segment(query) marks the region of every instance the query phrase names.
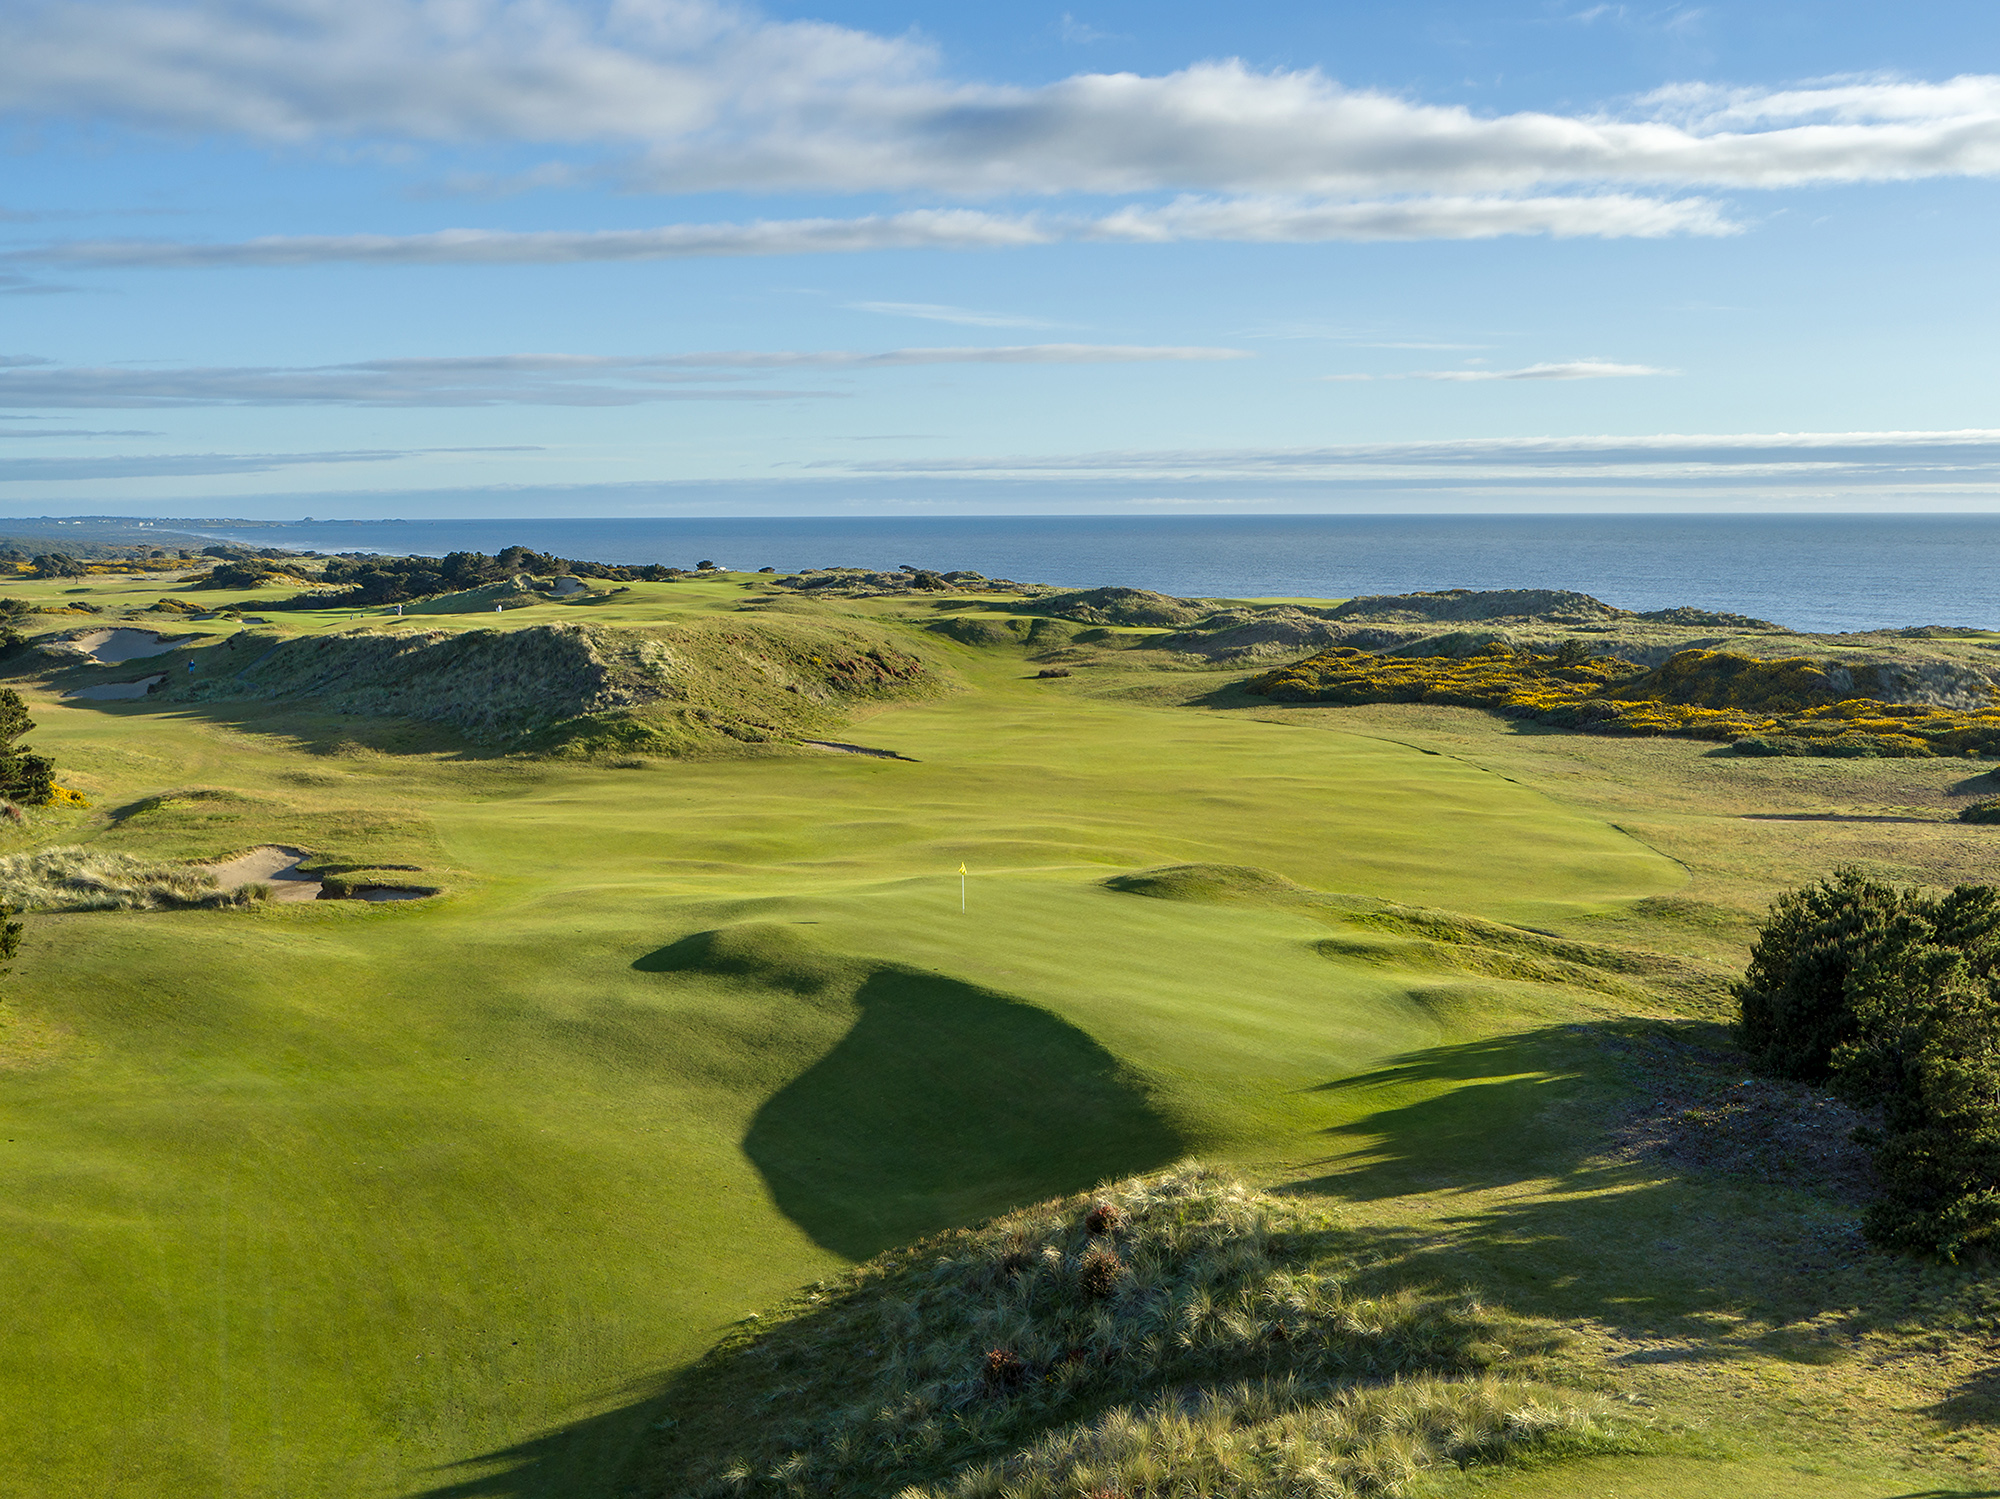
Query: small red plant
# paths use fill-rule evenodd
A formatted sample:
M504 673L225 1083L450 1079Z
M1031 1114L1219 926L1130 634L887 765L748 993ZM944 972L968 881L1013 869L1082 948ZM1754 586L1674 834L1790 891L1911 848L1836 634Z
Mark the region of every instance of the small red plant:
M1093 1236L1101 1236L1115 1232L1125 1224L1125 1215L1114 1203L1100 1202L1091 1207L1084 1220L1087 1233Z
M997 1390L1016 1389L1025 1382L1028 1371L1025 1362L1010 1349L996 1348L989 1351L986 1357L983 1372L984 1379L989 1388Z
M1085 1294L1095 1299L1105 1299L1112 1295L1126 1267L1115 1251L1100 1249L1083 1256L1079 1271L1079 1283Z

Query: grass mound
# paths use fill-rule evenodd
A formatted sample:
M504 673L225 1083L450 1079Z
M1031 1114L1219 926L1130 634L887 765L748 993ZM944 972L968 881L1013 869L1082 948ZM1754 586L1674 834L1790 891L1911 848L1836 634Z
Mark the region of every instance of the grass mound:
M1409 622L1451 620L1537 619L1560 623L1600 622L1629 617L1627 613L1590 596L1567 590L1478 590L1456 589L1391 596L1367 596L1351 599L1328 612L1328 618Z
M1189 864L1161 868L1113 877L1104 882L1108 888L1122 892L1169 900L1212 901L1247 898L1253 899L1310 894L1304 887L1276 873L1256 867L1215 864Z
M253 885L235 891L219 889L214 875L203 868L78 847L60 847L0 858L0 901L17 909L37 911L148 910L242 906L264 897L264 887Z
M1768 661L1722 651L1682 650L1651 671L1609 657L1587 657L1580 648L1549 654L1514 650L1497 641L1464 658L1388 656L1349 647L1334 648L1250 679L1244 690L1281 701L1335 703L1428 702L1478 707L1588 732L1681 736L1724 741L1751 741L1744 753L1903 757L2000 752L2000 710L1989 688L1903 676L1883 667L1858 664L1852 668L1800 658Z
M1030 1208L892 1252L806 1294L767 1328L752 1322L686 1379L656 1475L661 1493L884 1495L914 1484L923 1495L1138 1493L1393 1493L1424 1468L1514 1451L1558 1432L1602 1444L1611 1434L1599 1404L1491 1377L1497 1365L1529 1367L1554 1345L1548 1331L1461 1296L1406 1291L1360 1296L1339 1261L1337 1231L1322 1211L1201 1167L1186 1167Z
M1622 1445L1606 1402L1491 1377L1473 1380L1422 1379L1346 1389L1328 1398L1293 1379L1259 1381L1114 1411L1093 1425L1046 1439L1010 1461L985 1465L944 1486L907 1489L902 1499L1070 1499L1074 1496L1185 1494L1224 1499L1333 1499L1401 1493L1429 1470L1466 1467L1528 1454L1600 1452Z
M211 702L250 698L309 703L317 711L444 724L475 741L520 750L681 754L737 743L781 742L838 725L851 703L936 692L937 680L921 659L888 643L840 628L761 620L756 625L704 621L653 630L608 629L562 623L514 629L363 631L289 638L246 631L211 649L187 681L171 674L157 698Z
M1048 596L1037 602L1036 608L1059 617L1096 625L1175 627L1190 624L1213 611L1203 602L1164 595L1149 590L1120 587L1105 587Z

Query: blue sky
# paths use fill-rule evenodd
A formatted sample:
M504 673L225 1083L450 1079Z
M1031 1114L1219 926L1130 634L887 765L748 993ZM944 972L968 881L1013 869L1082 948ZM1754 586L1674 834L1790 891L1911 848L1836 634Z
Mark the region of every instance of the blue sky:
M1990 3L1436 4L968 6L533 0L15 0L1 11L0 513L306 516L1989 509L2000 494L1994 178L2000 175L2000 15Z

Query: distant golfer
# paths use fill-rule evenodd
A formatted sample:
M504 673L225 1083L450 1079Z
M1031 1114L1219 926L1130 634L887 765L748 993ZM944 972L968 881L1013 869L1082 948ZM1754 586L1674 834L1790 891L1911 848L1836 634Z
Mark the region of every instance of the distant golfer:
M194 674L196 669L195 662L191 659L187 664L187 669L189 674Z

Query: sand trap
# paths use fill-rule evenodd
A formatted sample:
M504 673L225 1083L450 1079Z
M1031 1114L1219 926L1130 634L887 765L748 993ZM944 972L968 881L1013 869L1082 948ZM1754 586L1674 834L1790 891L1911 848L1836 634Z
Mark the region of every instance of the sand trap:
M830 741L802 740L802 744L828 752L892 759L917 763L912 758L891 750Z
M222 888L234 890L250 883L264 882L271 886L271 900L285 902L311 901L321 898L324 886L320 880L298 872L298 867L309 855L309 851L286 846L264 845L250 850L234 859L208 866Z
M115 664L160 654L174 649L174 643L165 641L155 632L128 628L118 628L89 631L60 643L101 664Z
M153 687L166 680L166 675L162 673L131 682L101 684L72 691L65 694L68 698L98 701L135 699L144 697Z
M565 575L555 578L551 592L557 597L564 597L588 591L588 586L573 576Z

